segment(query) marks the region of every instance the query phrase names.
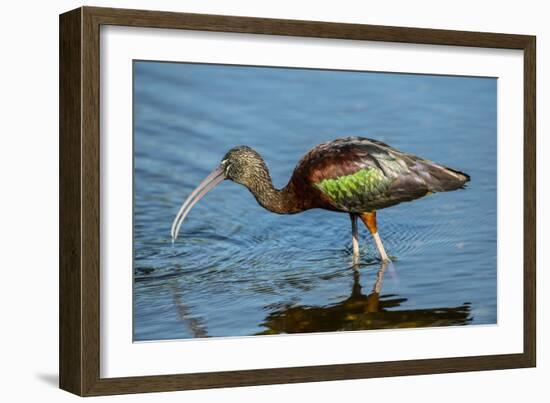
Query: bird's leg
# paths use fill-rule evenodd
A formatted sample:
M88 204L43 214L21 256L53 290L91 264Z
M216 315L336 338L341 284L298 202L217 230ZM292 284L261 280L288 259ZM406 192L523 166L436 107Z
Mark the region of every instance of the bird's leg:
M352 213L350 213L351 224L352 228L352 240L353 260L354 264L358 263L359 261L359 247L358 234L357 219L357 215Z
M368 228L374 240L382 261L390 261L386 253L383 245L377 230L376 217L376 211L372 211L374 212L369 212L361 214L361 218L366 227Z

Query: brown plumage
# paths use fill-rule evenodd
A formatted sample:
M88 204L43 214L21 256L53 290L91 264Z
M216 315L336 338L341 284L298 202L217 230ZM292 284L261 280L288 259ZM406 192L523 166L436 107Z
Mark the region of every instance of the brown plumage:
M463 188L470 178L467 174L396 149L380 141L361 137L346 137L317 145L303 156L296 166L287 186L279 190L274 187L266 164L256 151L246 146L233 147L224 157L220 165L192 194L182 206L172 225L172 240L176 239L181 223L194 204L218 183L225 179L229 179L248 188L261 206L270 211L281 214L291 214L314 208L318 208L349 213L352 221L354 256L358 256L357 237L355 221L359 216L372 234L382 259L388 260L376 228L376 210L417 199L431 193L449 191Z
M377 210L422 197L429 193L442 192L462 188L471 178L466 174L408 153L402 152L380 141L359 137L347 137L318 145L305 154L296 166L290 181L292 187L299 190L298 198L307 199L311 204L310 208L320 208L357 213ZM362 197L361 191L354 192L345 205L338 205L315 185L327 179L335 179L355 174L362 169L373 169L379 171L384 179L390 181L388 188L365 201L356 212L351 202Z

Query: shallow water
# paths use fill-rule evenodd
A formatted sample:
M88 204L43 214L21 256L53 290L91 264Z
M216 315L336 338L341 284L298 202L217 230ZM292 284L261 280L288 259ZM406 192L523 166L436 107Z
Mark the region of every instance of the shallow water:
M496 79L475 78L145 62L134 62L134 337L135 341L203 337L496 323ZM349 215L319 210L284 216L264 211L245 188L226 180L198 203L189 214L174 245L170 238L170 225L183 200L219 162L227 149L243 143L257 149L267 162L276 187L285 186L299 157L316 144L349 134L370 137L470 174L473 179L466 190L437 194L378 212L379 231L389 254L397 259L389 266L381 266L367 230L361 227L361 262L358 268L352 265Z

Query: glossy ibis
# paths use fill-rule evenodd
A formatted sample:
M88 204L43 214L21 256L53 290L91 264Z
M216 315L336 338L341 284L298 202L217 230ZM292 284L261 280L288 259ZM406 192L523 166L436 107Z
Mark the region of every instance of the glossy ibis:
M172 224L171 233L173 242L177 238L181 224L193 206L208 192L226 178L246 186L263 208L279 214L292 214L315 208L349 213L351 219L353 255L356 260L359 254L357 222L358 216L371 233L382 261L389 260L377 230L376 211L402 202L414 200L435 192L443 192L463 188L470 178L464 173L396 149L380 141L361 137L347 137L320 144L306 153L298 163L287 185L281 189L275 188L264 160L255 150L247 146L237 146L228 151L217 168L190 194L181 207Z

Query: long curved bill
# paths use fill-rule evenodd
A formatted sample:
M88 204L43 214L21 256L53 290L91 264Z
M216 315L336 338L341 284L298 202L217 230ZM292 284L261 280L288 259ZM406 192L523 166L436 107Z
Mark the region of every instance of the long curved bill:
M218 167L203 180L199 185L188 197L183 203L172 224L171 231L172 243L177 239L180 228L184 220L191 209L203 196L225 179L226 179L222 168Z

